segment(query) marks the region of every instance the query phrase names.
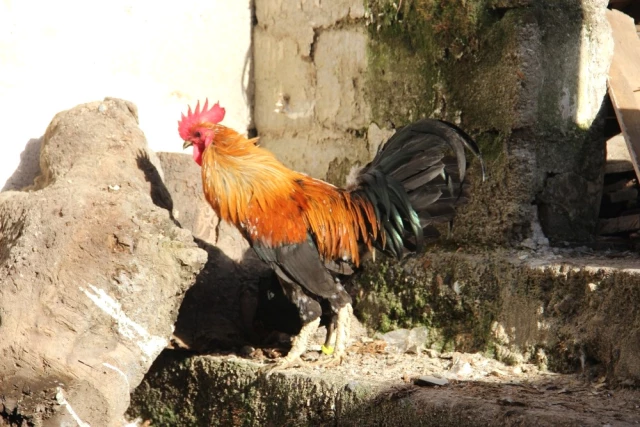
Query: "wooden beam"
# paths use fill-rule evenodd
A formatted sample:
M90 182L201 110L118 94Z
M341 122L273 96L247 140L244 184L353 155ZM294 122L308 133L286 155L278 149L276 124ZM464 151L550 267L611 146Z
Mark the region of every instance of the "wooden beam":
M637 200L638 196L638 188L626 188L605 195L609 200L612 203L629 202Z
M628 232L638 230L640 230L640 214L635 214L607 219L599 219L598 233L601 235L613 234L623 232Z
M631 180L624 178L616 181L607 185L604 185L603 189L603 193L612 193L623 189L629 186L630 186L630 182Z
M608 80L609 93L619 123L626 142L635 171L640 178L640 39L637 35L633 19L618 10L607 10L607 17L611 26L614 40L614 52Z
M609 6L615 8L622 8L630 4L631 2L631 0L610 0L609 2Z

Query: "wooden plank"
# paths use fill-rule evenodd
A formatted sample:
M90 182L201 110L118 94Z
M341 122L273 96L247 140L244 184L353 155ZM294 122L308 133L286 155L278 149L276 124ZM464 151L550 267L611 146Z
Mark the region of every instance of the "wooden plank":
M607 17L611 26L614 40L614 52L608 80L610 97L630 154L630 158L633 164L637 176L640 177L640 69L640 40L637 36L633 19L618 10L607 10Z
M630 4L631 2L631 0L610 0L609 2L609 6L615 8L621 8L626 6Z
M626 188L611 193L605 194L611 203L629 202L638 199L638 188Z
M640 214L636 214L634 215L629 215L607 219L600 219L598 230L600 235L603 235L640 230Z
M604 185L603 189L603 193L611 193L616 191L621 190L627 187L632 187L633 185L633 180L628 180L630 179L623 178L607 185Z
M598 236L593 244L588 244L585 246L591 247L596 250L608 250L625 251L631 249L631 241L628 237L608 236Z

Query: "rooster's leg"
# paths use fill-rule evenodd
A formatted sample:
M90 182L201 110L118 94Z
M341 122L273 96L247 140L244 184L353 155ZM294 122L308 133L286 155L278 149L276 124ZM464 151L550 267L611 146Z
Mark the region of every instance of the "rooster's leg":
M325 359L320 360L315 364L323 366L335 366L340 364L343 360L350 335L350 330L351 316L353 311L351 304L347 304L337 311L337 317L335 323L335 330L332 326L328 328L326 341L322 352L331 356ZM331 347L331 342L335 334L335 347Z
M337 319L337 315L334 315L326 327L327 329L325 342L321 349L322 353L329 355L333 353L335 345L335 336Z
M268 376L275 372L294 366L298 366L304 364L300 357L300 356L306 352L310 337L315 333L319 326L320 322L320 318L316 318L316 319L304 325L301 329L298 335L294 337L291 348L287 355L279 361L273 366L267 368L267 376Z
M334 354L335 357L341 360L345 353L349 338L350 338L351 324L351 318L353 311L351 304L347 304L338 311L336 330L336 344Z

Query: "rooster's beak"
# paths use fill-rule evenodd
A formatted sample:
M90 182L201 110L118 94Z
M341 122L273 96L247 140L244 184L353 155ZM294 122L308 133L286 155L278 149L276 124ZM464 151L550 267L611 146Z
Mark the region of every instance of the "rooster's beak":
M183 149L187 149L187 148L192 146L193 143L192 142L187 140L188 141L184 141L183 145Z

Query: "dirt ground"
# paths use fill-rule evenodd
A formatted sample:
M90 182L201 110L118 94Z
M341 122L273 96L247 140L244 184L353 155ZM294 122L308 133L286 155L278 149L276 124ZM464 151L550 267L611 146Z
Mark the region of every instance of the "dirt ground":
M562 375L539 369L536 365L524 363L510 366L479 354L457 353L439 353L433 350L422 350L420 354L400 353L392 346L379 339L362 338L350 348L348 356L341 365L333 367L313 366L313 361L321 356L312 350L305 357L307 365L289 369L283 375L297 375L321 378L327 376L341 378L346 382L346 388L355 387L359 383L384 383L386 391L377 397L392 400L409 396L419 401L425 398L432 404L439 402L445 405L463 404L472 406L477 412L504 417L502 421L495 417L495 422L502 425L513 424L508 419L516 417L540 421L530 425L640 425L640 391L632 389L611 389L604 378L588 379L583 375ZM256 349L246 348L244 357L230 354L216 356L230 362L243 358L258 363L258 369L265 369L280 352L276 349ZM483 425L479 420L469 425Z

